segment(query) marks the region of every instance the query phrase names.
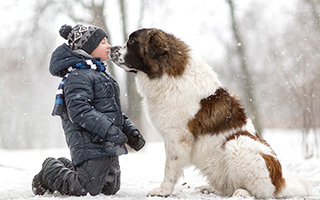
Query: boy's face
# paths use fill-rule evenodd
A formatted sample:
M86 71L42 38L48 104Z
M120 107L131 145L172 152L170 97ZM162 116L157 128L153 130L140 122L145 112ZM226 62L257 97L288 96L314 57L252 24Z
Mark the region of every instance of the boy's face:
M109 60L109 55L111 46L110 45L108 42L107 38L105 37L100 43L98 46L90 55L95 58L100 58L101 61L104 61Z

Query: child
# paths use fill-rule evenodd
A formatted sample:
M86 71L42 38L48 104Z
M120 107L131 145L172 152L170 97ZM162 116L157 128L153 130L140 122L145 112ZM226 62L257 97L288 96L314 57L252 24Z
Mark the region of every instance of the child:
M43 162L41 171L35 176L32 182L32 189L34 194L38 195L42 195L48 190L51 192L57 191L63 194L73 196L85 196L88 192L92 195L96 195L102 193L108 195L113 195L120 189L120 168L117 156L128 153L124 144L126 143L132 148L138 151L144 146L145 142L135 125L131 121L121 110L119 95L119 87L116 81L110 74L106 72L106 65L102 62L109 59L110 46L108 43L108 36L102 29L92 26L85 26L79 24L73 27L65 25L60 28L60 35L67 40L69 45L63 44L53 52L50 63L50 73L55 76L63 77L62 81L59 86L54 109L52 114L61 116L62 124L65 133L66 141L71 153L72 162L65 158L48 158Z

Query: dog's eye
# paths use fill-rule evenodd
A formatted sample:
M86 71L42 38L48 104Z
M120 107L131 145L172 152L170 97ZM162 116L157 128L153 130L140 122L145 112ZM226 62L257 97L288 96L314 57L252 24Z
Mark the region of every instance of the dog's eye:
M132 45L136 42L132 39L128 41L129 46L130 45Z
M136 43L136 41L132 39L131 39L129 40L128 41L128 46L132 45Z

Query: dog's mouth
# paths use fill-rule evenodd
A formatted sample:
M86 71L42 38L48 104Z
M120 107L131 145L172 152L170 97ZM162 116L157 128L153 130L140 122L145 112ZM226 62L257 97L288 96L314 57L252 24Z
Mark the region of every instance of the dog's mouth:
M111 59L111 61L115 63L117 65L123 69L127 72L131 73L135 73L135 75L138 71L133 68L132 67L130 64L124 62L120 62L116 59Z
M138 71L133 68L132 67L131 65L126 63L122 63L121 65L118 65L125 70L127 72L131 73L135 73L135 75ZM124 66L126 67L123 67Z
M135 73L135 74L139 71L133 70L127 71L130 73Z

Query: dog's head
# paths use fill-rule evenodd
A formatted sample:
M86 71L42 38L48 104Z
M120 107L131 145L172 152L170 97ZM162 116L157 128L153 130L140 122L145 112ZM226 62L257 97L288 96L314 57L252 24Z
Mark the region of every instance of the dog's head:
M127 71L136 73L138 72L142 72L147 74L150 79L160 77L165 73L171 76L178 76L182 74L188 61L188 57L189 47L182 41L170 34L158 29L140 29L132 33L131 33L125 45L112 47L110 55L112 61Z

